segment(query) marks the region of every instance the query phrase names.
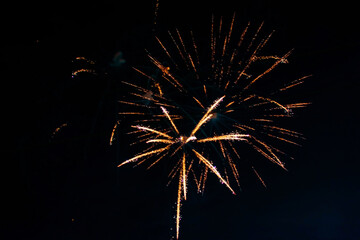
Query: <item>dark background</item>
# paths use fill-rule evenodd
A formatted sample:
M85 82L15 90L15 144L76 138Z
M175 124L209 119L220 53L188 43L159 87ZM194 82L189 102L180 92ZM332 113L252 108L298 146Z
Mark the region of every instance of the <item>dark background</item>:
M153 45L154 30L160 34L176 27L183 29L209 27L212 13L230 18L235 10L239 23L250 21L256 25L265 20L265 30L277 30L271 44L280 54L295 47L287 71L295 72L297 76L314 74L302 90L303 99L313 103L309 108L297 112L293 123L307 138L300 148L291 148L291 155L296 159L287 163L288 173L274 167L264 173L267 189L254 179L243 178L243 191L234 196L211 176L204 196L198 195L193 190L183 206L180 239L360 239L360 215L359 164L359 116L358 109L360 48L356 5L350 1L239 1L221 0L210 4L206 1L160 1L157 24L153 26L155 1L134 1L100 1L93 3L34 2L6 4L2 6L1 23L2 109L3 131L2 168L3 175L2 199L6 201L1 212L7 239L169 239L174 235L176 186L166 187L166 174L161 166L150 172L142 168L115 167L130 155L126 146L109 146L108 141L119 110L116 101L122 92L117 84L119 80L133 78L132 66L141 66L146 61L144 49ZM96 61L96 75L87 74L71 79L71 73L76 67L72 61L80 55ZM113 57L117 51L122 51L127 62L120 70L109 67ZM64 122L70 124L53 139L51 133Z

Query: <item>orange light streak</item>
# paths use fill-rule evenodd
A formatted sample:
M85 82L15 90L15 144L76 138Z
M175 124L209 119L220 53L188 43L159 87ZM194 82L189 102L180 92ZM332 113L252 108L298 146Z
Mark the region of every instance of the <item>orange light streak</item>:
M148 152L138 155L130 159L125 161L117 166L120 167L128 163L137 161L139 159L150 155L154 155L154 154L162 152L170 148L169 147L169 146L166 147L158 149Z
M132 126L130 127L136 128L140 130L142 130L154 133L165 137L169 139L172 139L172 137L164 133L148 127L136 125L137 126Z
M218 141L227 140L225 141L235 140L244 141L248 140L244 137L249 137L249 135L247 134L228 134L226 135L216 136L208 138L198 140L197 142L204 143L202 142Z
M173 128L178 135L179 133L179 132L176 126L170 116L165 108L161 106L161 108L163 112L166 116L170 122Z
M219 179L222 183L226 185L231 192L235 195L237 195L236 194L230 186L222 177L215 167L204 157L199 153L193 149L191 150L195 153L199 160L205 164Z

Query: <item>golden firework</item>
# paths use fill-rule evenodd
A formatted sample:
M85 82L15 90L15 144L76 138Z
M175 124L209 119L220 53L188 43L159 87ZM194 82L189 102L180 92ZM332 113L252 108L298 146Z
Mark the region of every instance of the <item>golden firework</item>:
M305 107L310 103L294 102L284 102L279 95L303 83L310 76L301 77L289 83L281 83L266 93L258 90L263 82L279 65L288 63L292 49L281 55L261 55L274 31L260 38L264 23L260 24L251 37L247 37L250 33L250 22L246 25L235 40L235 13L226 32L222 17L217 24L213 15L210 32L209 53L205 58L201 58L199 46L191 30L189 41L177 30L168 32L168 44L157 36L156 41L162 54L157 57L147 51L147 56L158 74L151 74L137 68L133 69L147 80L147 88L141 83L122 82L131 89L129 95L119 102L130 107L132 111L122 111L120 114L129 118L133 117L136 124L132 124L132 131L128 134L138 134L135 144L146 143L146 150L123 162L119 166L135 162L139 165L151 160L150 168L161 161L175 161L169 175L170 183L174 178L178 179L176 214L176 238L179 239L181 201L187 199L189 177L193 179L199 192L203 192L209 171L212 172L234 195L235 192L231 186L231 177L240 188L240 178L238 162L241 154L239 147L247 146L271 162L286 170L285 165L281 158L287 155L276 145L287 144L299 145L296 140L303 139L302 134L281 126L279 119L286 119L292 117L294 109ZM258 180L266 187L265 182L252 162L250 166ZM261 90L268 90L269 83ZM253 70L254 64L258 67ZM223 171L215 166L221 167Z

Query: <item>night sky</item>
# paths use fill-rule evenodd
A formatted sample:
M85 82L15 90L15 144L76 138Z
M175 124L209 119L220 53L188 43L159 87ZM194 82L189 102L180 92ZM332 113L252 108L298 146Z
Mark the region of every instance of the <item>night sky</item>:
M250 21L256 25L264 21L264 31L276 30L270 46L279 54L295 48L284 71L291 76L313 75L297 93L305 101L313 102L308 108L297 111L291 124L306 137L301 146L285 149L295 160L287 161L288 173L275 166L264 167L263 177L267 184L266 190L257 179L245 175L242 179L242 192L234 196L211 175L204 194L199 196L193 188L189 193L189 199L183 203L180 239L232 240L243 239L360 239L359 138L359 86L360 52L357 5L350 1L272 1L268 0L244 1L220 0L210 4L206 1L160 1L157 24L154 28L154 1L133 1L104 1L77 3L50 2L9 3L2 7L1 22L2 109L3 131L2 167L4 176L1 199L5 199L2 214L7 239L64 239L153 240L170 239L174 235L175 219L176 185L167 186L167 170L161 165L149 172L144 168L115 167L132 154L126 146L109 146L109 138L121 106L116 103L120 96L126 94L118 82L136 77L131 67L148 65L145 49L150 49L154 43L154 34L165 34L168 29L198 29L200 33L208 34L212 13L230 19L235 10L239 22L244 24ZM85 57L94 61L92 67L97 74L83 74L72 78L72 72L78 68L75 57ZM113 56L121 50L126 63L120 67L112 67ZM52 138L53 130L65 123L69 125Z

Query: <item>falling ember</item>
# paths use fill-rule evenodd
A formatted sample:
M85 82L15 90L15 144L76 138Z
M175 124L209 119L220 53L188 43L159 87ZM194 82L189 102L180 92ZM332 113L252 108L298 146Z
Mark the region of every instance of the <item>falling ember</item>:
M186 174L186 160L185 153L183 153L182 166L182 179L183 193L185 201L186 199L186 195L187 191L186 180L187 179Z
M176 213L176 237L178 240L179 236L180 222L180 216L181 200L181 193L182 189L181 191L182 186L181 173L180 174L178 188L178 192L176 208L177 208Z
M91 69L78 69L80 70L73 71L72 74L73 77L78 75L80 73L95 73L95 71Z
M153 31L155 31L155 27L157 23L158 18L158 14L159 10L160 0L156 0L155 7L154 16Z
M283 120L290 119L293 115L293 109L303 108L311 104L306 102L285 102L278 95L303 83L308 76L302 77L281 86L274 84L262 86L263 81L269 78L271 74L280 65L289 63L291 50L279 55L261 55L273 32L263 35L263 22L251 34L250 22L241 30L239 39L235 39L237 26L234 14L228 27L223 17L217 22L214 15L212 16L208 44L198 44L192 31L188 40L178 29L168 32L167 41L156 36L156 45L161 53L157 55L145 51L154 71L150 73L133 67L141 79L142 83L122 82L132 90L118 103L132 107L129 111L123 110L120 114L132 120L131 130L127 134L136 140L131 145L143 144L147 146L136 155L120 163L117 167L136 162L136 166L149 163L148 170L164 160L171 167L168 185L176 178L177 186L176 217L176 238L179 239L181 209L182 203L187 200L190 181L194 180L198 193L204 192L207 179L214 176L234 194L235 192L231 185L235 181L240 188L239 162L242 157L239 147L253 149L256 155L286 170L283 158L288 156L280 150L283 144L301 145L297 141L304 139L302 134L281 126ZM252 164L249 164L257 179L266 188L266 183ZM203 59L201 54L204 46L209 50ZM111 145L118 122L114 127L111 137ZM155 1L158 10L159 1ZM261 67L252 68L253 64ZM157 9L154 24L156 24Z
M267 187L265 183L262 179L261 177L255 169L256 168L252 167L253 170L256 175L261 182L264 187L266 188Z
M69 126L67 125L69 124L65 123L61 125L54 130L51 136L51 138L54 138L56 135L57 134L65 127Z
M114 126L111 134L109 146L110 144L111 146L114 140L115 132L117 128L120 123L120 120L116 122Z

